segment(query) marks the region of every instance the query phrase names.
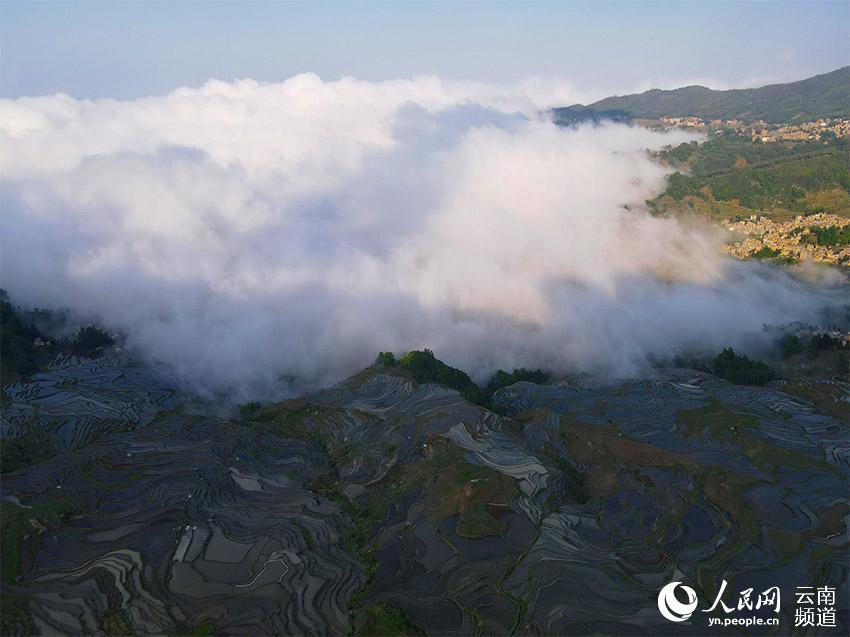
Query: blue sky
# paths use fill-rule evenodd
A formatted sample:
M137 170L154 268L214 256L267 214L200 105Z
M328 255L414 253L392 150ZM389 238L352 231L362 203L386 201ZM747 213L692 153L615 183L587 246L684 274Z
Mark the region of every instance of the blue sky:
M274 82L307 70L331 80L344 75L373 80L428 74L490 82L509 82L532 75L569 79L580 91L605 93L700 82L722 88L798 79L850 64L850 2L621 2L599 3L571 2L394 2L213 2L14 2L0 1L0 92L5 97L63 92L83 98L109 97L126 98L165 93L180 85L198 85L211 78L228 80L247 77Z

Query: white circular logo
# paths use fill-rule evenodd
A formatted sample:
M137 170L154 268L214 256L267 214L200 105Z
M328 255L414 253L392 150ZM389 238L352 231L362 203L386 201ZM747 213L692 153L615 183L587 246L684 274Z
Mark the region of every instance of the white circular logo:
M690 587L681 584L681 587L687 597L687 602L683 603L678 600L675 595L675 589L682 583L675 581L668 584L662 588L658 595L658 609L663 616L670 621L675 622L681 622L690 618L698 603L695 591Z

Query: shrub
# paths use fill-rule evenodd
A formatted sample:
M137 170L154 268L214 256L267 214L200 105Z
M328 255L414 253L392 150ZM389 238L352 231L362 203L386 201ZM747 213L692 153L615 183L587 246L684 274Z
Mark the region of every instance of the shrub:
M812 335L808 345L810 353L816 354L819 350L825 350L842 349L842 340L833 337L826 333L818 333L813 335Z
M403 367L411 371L415 380L420 383L435 382L457 390L463 392L477 387L465 372L447 365L435 357L430 348L419 351L412 351L405 355L399 362Z
M397 362L393 353L391 352L379 352L379 353L376 359L375 364L380 366L387 367L391 367L396 366Z
M112 337L102 330L93 325L89 325L81 328L78 330L72 343L72 350L75 354L89 357L99 355L101 349L111 346L114 342Z
M399 360L397 364L411 371L415 381L420 383L429 382L435 382L459 391L470 402L492 409L494 408L491 402L493 394L501 388L517 382L524 381L543 383L548 381L548 375L540 369L530 370L522 368L516 369L511 374L499 369L490 379L485 387L480 387L463 371L449 366L436 358L430 348L418 351L411 351Z
M490 379L484 390L488 397L492 397L493 394L500 389L518 382L525 381L540 384L547 382L550 376L540 369L530 370L524 368L515 369L510 374L502 370L498 370Z
M768 246L764 246L757 251L754 251L751 256L757 259L771 259L779 257L782 254L778 251Z
M667 177L667 186L666 193L674 199L677 200L681 200L685 197L694 193L694 189L690 179L686 176L678 172L675 172Z
M736 384L751 385L763 385L775 377L772 371L764 362L749 359L748 357L736 355L732 348L726 348L714 358L713 363L714 373L718 376Z
M262 403L255 401L250 401L239 406L240 416L244 418L249 418L255 415L262 407Z
M566 490L573 499L580 504L586 504L589 499L589 493L586 479L584 475L574 467L569 461L562 458L558 458L557 465L564 477Z
M798 336L790 334L786 334L779 342L779 347L783 358L786 359L803 351L803 346Z
M835 226L824 227L814 226L809 229L816 237L818 245L825 246L839 246L850 245L850 226L846 226L842 228Z
M55 353L53 346L39 346L35 344L40 341L48 341L35 325L21 316L17 310L11 303L8 296L4 290L0 290L0 379L4 385L21 377L27 377L41 370Z

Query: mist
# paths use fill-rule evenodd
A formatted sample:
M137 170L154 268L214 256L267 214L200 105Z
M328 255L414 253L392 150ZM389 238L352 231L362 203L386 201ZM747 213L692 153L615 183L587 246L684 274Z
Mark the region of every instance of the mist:
M481 378L499 368L542 367L556 373L584 372L622 377L646 373L652 359L690 351L716 351L725 346L755 347L766 342L765 325L820 321L822 310L840 301L834 286L813 284L774 267L724 258L716 231L650 216L642 205L664 188L665 172L645 151L694 138L683 132L660 133L620 124L561 129L541 114L549 107L570 102L569 86L548 89L535 82L499 87L427 77L388 82L330 81L305 73L276 84L212 81L199 88L182 88L164 96L125 101L76 99L60 95L0 101L0 278L14 301L27 307L68 307L77 322L95 321L126 336L126 345L140 360L163 365L190 388L203 393L227 392L240 399L277 396L340 379L371 363L378 351L432 347L440 358Z

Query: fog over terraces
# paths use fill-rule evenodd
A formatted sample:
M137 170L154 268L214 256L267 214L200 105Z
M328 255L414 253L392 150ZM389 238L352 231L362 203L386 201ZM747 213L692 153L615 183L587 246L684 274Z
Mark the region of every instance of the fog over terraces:
M3 287L24 307L68 307L77 322L95 322L126 336L126 345L141 361L163 363L192 391L234 393L241 399L278 396L337 381L370 363L377 351L433 347L451 362L482 378L496 369L523 366L624 376L646 373L650 360L692 349L715 351L723 346L754 347L764 343L763 325L823 321L821 310L842 300L836 288L816 288L774 267L735 263L722 255L715 231L647 215L642 203L663 189L665 170L644 151L694 138L681 130L663 133L617 124L560 129L542 115L553 99L534 84L493 86L428 77L395 81L324 80L304 73L280 83L214 82L164 95L124 101L75 99L63 94L0 101L0 162Z

